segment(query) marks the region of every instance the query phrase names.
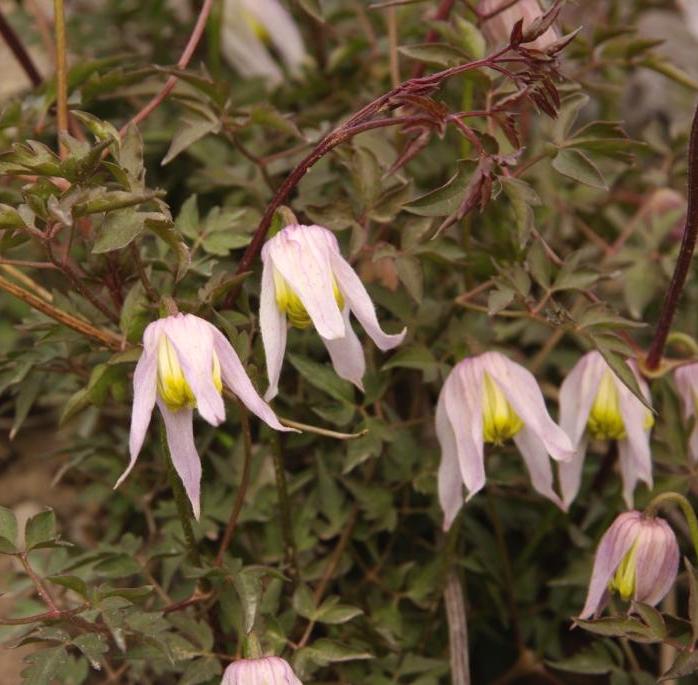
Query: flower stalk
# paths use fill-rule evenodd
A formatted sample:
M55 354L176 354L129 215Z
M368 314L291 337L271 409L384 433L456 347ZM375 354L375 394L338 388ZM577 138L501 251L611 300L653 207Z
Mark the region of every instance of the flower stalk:
M663 303L658 324L645 361L646 367L650 370L655 370L659 367L664 349L686 280L690 267L698 236L698 106L693 119L688 151L688 205L685 226L679 253L675 269Z
M56 55L56 74L57 84L56 88L57 108L57 127L59 139L59 151L61 158L65 158L69 152L61 140L61 134L67 133L68 129L67 80L67 63L66 54L67 50L64 5L64 0L54 0L54 28Z
M675 504L679 506L689 527L689 532L696 559L698 561L698 519L694 509L686 497L678 493L672 491L663 493L654 497L644 511L645 516L655 516L663 505L669 503Z

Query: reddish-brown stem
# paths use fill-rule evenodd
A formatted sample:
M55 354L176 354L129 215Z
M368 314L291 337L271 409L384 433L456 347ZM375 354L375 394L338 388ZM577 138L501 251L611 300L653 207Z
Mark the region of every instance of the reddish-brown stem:
M509 50L508 46L482 59L449 68L424 77L410 79L380 96L360 109L345 122L325 136L297 165L277 190L261 218L252 240L240 260L236 272L238 274L248 271L261 250L264 243L275 212L285 201L309 169L320 159L341 143L366 130L397 125L408 125L427 121L425 116L399 117L392 117L370 120L372 116L391 105L394 100L402 95L416 92L421 93L437 87L441 82L453 76L485 66L493 66L499 58ZM234 304L239 293L239 287L232 290L226 299L225 306L229 308Z
M248 412L242 403L238 402L240 414L244 451L243 471L241 476L241 480L228 523L225 530L217 555L214 562L214 566L221 566L223 562L225 554L233 538L249 483L252 452L252 442Z
M455 0L441 0L441 1L433 17L433 21L443 21L447 20L452 9L455 3ZM413 69L412 77L417 78L423 75L426 66L424 62L418 62ZM431 43L436 41L438 37L438 32L434 29L430 29L427 34L425 40L426 43Z
M56 604L50 592L41 579L32 568L28 560L26 551L23 553L18 555L19 560L30 578L36 589L38 594L54 615L60 615L61 611Z
M680 249L677 261L670 285L664 300L656 330L646 358L647 369L654 370L659 366L670 329L686 280L691 263L698 235L698 106L693 119L688 151L688 206L685 226Z
M185 69L188 65L195 50L202 36L213 4L213 0L204 0L195 25L185 48L177 64L178 69ZM126 124L120 129L120 135L123 136L130 125L137 125L147 118L169 95L172 91L177 83L178 77L173 75L168 78L164 86L159 93L155 96Z
M33 86L37 86L41 84L42 78L31 57L18 36L12 27L5 18L0 9L0 33L13 54L31 82Z

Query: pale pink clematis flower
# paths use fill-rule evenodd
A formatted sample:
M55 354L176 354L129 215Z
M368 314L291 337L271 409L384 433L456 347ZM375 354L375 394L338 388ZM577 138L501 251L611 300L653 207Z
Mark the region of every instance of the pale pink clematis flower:
M269 386L264 398L269 400L278 394L278 383L286 345L287 320L298 329L314 325L327 349L337 374L363 390L362 379L366 369L362 346L350 323L350 313L354 314L370 337L381 350L388 350L400 345L407 331L392 335L384 333L378 322L374 306L362 282L354 270L342 256L335 235L323 226L291 224L267 241L262 251L263 267L260 308L260 327L265 351Z
M654 606L664 598L676 580L680 554L675 534L665 520L633 510L620 514L603 536L596 552L592 574L585 605L580 615L581 619L598 616L606 605L611 591L617 591L624 601L629 599Z
M272 656L253 659L241 659L230 664L225 670L221 685L302 685L301 681L297 678L289 664L283 658Z
M456 365L447 377L439 397L436 410L436 431L442 454L438 477L438 490L441 506L444 512L444 530L449 528L463 504L462 484L466 487L469 499L485 485L484 442L500 445L509 438L513 439L523 457L535 490L563 509L563 503L553 488L553 474L548 455L557 461L571 459L574 452L567 435L554 422L548 413L542 393L533 375L525 368L497 352L487 352L478 356L466 358Z
M582 471L589 435L597 439L616 439L618 443L619 462L623 483L623 496L629 509L633 506L633 493L638 480L644 481L650 489L653 485L652 466L649 439L650 430L653 424L653 415L616 376L598 351L591 351L581 358L564 380L560 389L560 425L569 437L576 450L574 459L559 466L560 483L565 505L569 506L580 489ZM650 402L649 388L638 372L634 361L628 360L645 399Z
M687 421L693 416L695 420L694 425L689 441L689 452L691 457L694 462L698 462L698 363L694 363L679 367L674 373L674 377L679 395L682 401L684 409L684 416Z
M268 48L272 46L279 55L291 76L298 76L307 55L301 34L292 16L279 0L224 0L221 37L222 51L225 58L243 77L262 77L270 87L278 86L284 79L284 73Z
M537 0L519 0L519 2L487 19L482 23L482 30L489 43L494 46L508 44L513 27L519 20L523 19L523 31L527 29L535 19L541 16L544 12ZM533 42L524 44L524 47L542 50L558 40L560 36L556 28L552 26ZM510 0L479 0L478 9L481 14L489 14L494 12L500 7L510 4Z
M222 390L224 384L243 402L248 409L276 430L289 431L278 420L271 408L261 399L245 371L236 352L220 331L205 320L193 315L177 313L148 324L143 336L144 350L139 359L134 374L134 396L129 445L131 462L114 487L119 486L132 470L142 446L154 406L156 402L164 419L167 439L173 464L181 479L197 520L200 513L200 495L201 463L193 440L193 409L197 408L200 416L215 427L225 420L225 411Z

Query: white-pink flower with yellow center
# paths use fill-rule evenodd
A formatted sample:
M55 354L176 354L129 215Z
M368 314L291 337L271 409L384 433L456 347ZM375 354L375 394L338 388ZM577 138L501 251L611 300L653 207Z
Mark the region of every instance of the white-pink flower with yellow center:
M244 77L262 77L271 88L277 86L284 81L284 73L274 55L279 55L290 76L298 76L307 58L307 54L301 34L292 16L280 0L223 0L223 21L221 29L221 45L224 58Z
M294 673L290 665L280 657L271 656L252 659L240 659L230 664L225 670L221 685L303 685Z
M446 379L438 400L436 411L436 431L442 454L438 477L438 493L444 516L444 528L449 529L463 503L462 485L468 490L468 500L485 485L484 443L499 445L512 438L523 457L535 490L563 509L563 504L553 487L553 474L549 458L562 461L571 459L574 452L567 436L549 415L540 389L533 375L525 368L497 352L487 352L478 356L466 358L457 364Z
M514 4L509 0L481 0L478 4L478 10L481 15L492 15L483 21L482 30L489 42L494 46L505 44L509 42L512 29L517 22L523 19L523 30L526 31L534 21L544 13L538 0L520 0ZM542 50L558 40L560 36L556 28L552 26L533 42L523 44L524 47ZM497 11L504 7L501 11Z
M698 363L694 363L679 367L674 373L674 377L678 392L683 404L684 412L684 416L687 422L692 416L694 419L694 424L691 435L689 439L689 451L691 458L694 462L698 462Z
M134 373L134 396L129 445L131 462L118 481L115 488L126 478L134 466L142 446L155 403L157 404L165 423L167 440L173 464L182 481L197 519L200 513L200 496L201 462L193 439L193 408L197 409L202 418L215 427L225 420L225 408L222 396L223 385L230 389L245 405L248 409L276 430L289 431L279 421L272 410L256 391L245 371L236 352L220 331L205 320L193 315L180 313L157 320L146 327L143 337L144 348Z
M559 473L564 505L569 506L576 496L580 488L582 472L589 436L601 440L617 440L619 461L623 485L623 496L629 509L633 506L633 493L639 479L644 481L650 489L653 485L652 466L649 440L650 430L654 422L652 413L616 376L598 351L591 351L582 357L567 376L560 389L560 424L569 437L576 450L574 460L560 465ZM650 401L649 388L638 372L634 361L629 359L628 363L646 400Z
M381 350L389 350L401 344L406 331L393 335L384 333L378 322L374 305L358 275L341 254L337 240L332 232L322 226L293 224L286 227L266 242L262 251L263 269L260 302L260 327L265 352L269 386L264 398L269 400L278 394L278 385L286 344L288 322L298 328L315 327L329 353L333 365L338 375L363 389L362 380L365 370L363 348L351 325L350 313L354 314L369 336Z
M661 518L646 515L638 511L628 511L619 515L603 536L596 552L592 574L585 605L580 615L583 620L599 614L607 602L611 591L617 592L624 601L632 600L654 606L662 600L676 580L680 554L675 534L668 524Z

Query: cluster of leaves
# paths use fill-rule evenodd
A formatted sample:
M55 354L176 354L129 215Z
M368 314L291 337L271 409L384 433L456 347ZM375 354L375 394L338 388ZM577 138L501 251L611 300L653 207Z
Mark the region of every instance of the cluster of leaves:
M330 227L372 294L387 329L409 328L406 343L386 357L368 345L363 395L333 372L314 330L289 332L289 354L274 408L280 415L323 430L280 437L255 424L250 474L246 473L241 421L232 403L221 428L195 424L204 470L202 513L191 542L182 532L154 425L134 475L116 492L111 489L127 461L131 376L144 326L157 317L163 295L225 330L258 388L265 386L258 328L259 272L234 274L264 212L284 179L327 132L336 128L362 105L391 90L390 53L406 77L414 68L448 69L491 53L475 14L459 3L447 21L426 22L437 38L425 43L425 18L433 2L399 6L399 46L387 39L388 8L338 0L292 2L297 22L319 48L303 76L270 93L261 81L239 79L219 58L220 15L213 13L207 43L188 70L149 67L175 62L188 29L156 3L135 4L109 0L97 18L75 14L68 27L75 64L69 75L72 133L60 136L67 154L57 155L51 119L57 91L54 82L0 106L0 254L30 279L15 282L43 302L39 309L0 300L13 330L0 329L0 414L17 446L16 470L29 458L21 442L40 425L46 434L39 460L76 498L82 517L57 509L64 543L48 510L30 519L22 535L11 510L0 508L0 554L10 561L11 618L0 632L11 644L33 645L23 677L26 684L111 682L214 685L253 627L267 651L286 656L304 682L438 684L449 678L449 631L442 600L447 577L454 572L466 588L473 683L545 671L549 682L597 682L602 675L615 685L653 683L659 668L656 650L618 647L616 636L680 650L667 678L695 671L696 599L694 572L688 567L676 591L689 598L690 615L671 617L644 606L583 626L603 639L567 629L582 603L596 541L622 506L612 450L592 444L581 495L567 516L532 494L523 467L510 445L488 451L488 490L470 502L449 534L442 533L435 478L439 454L433 431L433 406L446 373L461 357L497 347L535 371L548 398L582 352L595 346L629 385L635 383L623 359L650 340L642 321L654 322L678 249L686 124L696 84L632 28L650 3L637 2L624 13L610 0L590 0L601 26L561 40L551 54L526 48L520 25L512 37L514 61L503 69L470 70L389 103L409 124L355 134L308 169L287 202L302 221ZM653 439L657 488L689 493L692 473L686 451L687 433L669 378L652 383L658 416ZM686 114L668 127L653 119L631 141L623 130L620 91L642 67L686 100ZM133 107L171 75L179 77L176 91L139 127L127 125ZM245 497L231 546L217 561L234 498L242 491ZM695 332L696 282L692 278L679 327ZM119 58L136 38L148 54ZM573 8L566 8L557 24L576 29ZM168 25L178 39L170 46L162 28Z

